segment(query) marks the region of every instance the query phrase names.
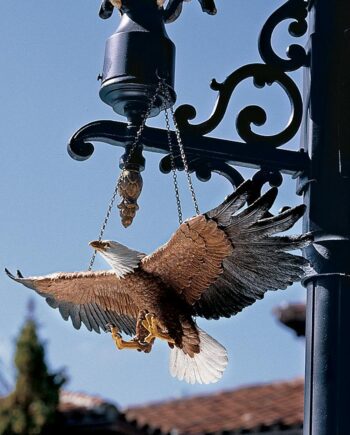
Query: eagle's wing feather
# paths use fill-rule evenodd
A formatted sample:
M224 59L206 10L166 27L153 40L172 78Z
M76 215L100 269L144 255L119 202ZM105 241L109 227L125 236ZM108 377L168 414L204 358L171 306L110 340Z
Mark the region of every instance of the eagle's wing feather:
M214 221L209 221L202 215L201 215L183 223L168 242L153 253L142 260L142 269L149 273L158 276L165 282L183 296L188 303L192 305L200 298L203 290L207 288L215 281L222 270L222 260L231 253L232 249L229 241L224 232L219 229Z
M106 331L109 323L115 325L122 331L130 335L135 334L136 319L139 310L128 293L129 279L119 279L113 271L84 272L72 273L57 273L45 276L23 278L20 274L16 277L6 270L9 277L35 291L46 299L47 303L54 308L58 308L60 313L65 320L71 318L74 328L79 329L82 323L91 331Z
M273 217L265 217L276 197L277 189L271 189L240 213L234 214L237 210L237 203L243 206L242 201L252 185L248 182L241 186L240 190L231 195L222 206L206 214L209 219L214 219L228 237L232 244L233 250L230 256L223 259L223 272L211 286L204 291L200 299L194 306L194 310L197 315L209 318L230 317L257 300L263 298L267 290L285 289L294 282L300 280L309 266L308 262L305 258L285 252L306 247L312 240L312 236L308 234L297 236L288 236L278 237L274 234L290 229L303 214L306 206L302 205L287 210Z
M303 215L305 209L303 205L292 208L274 217L266 217L277 195L277 189L271 189L242 211L237 213L246 203L252 192L253 185L251 181L246 181L218 207L203 215L198 216L182 224L167 244L160 248L153 254L143 259L142 266L145 270L158 276L178 291L193 308L193 314L209 318L228 317L237 313L257 300L262 298L267 290L284 289L303 276L308 265L307 260L302 257L290 254L286 251L302 248L312 241L311 235L275 237L274 234L287 230Z

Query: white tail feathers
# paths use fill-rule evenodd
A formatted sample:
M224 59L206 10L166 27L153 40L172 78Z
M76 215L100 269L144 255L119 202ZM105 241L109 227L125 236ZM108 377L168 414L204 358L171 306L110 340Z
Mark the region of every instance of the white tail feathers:
M200 342L200 353L196 354L193 358L186 354L180 349L175 347L171 350L169 368L172 376L192 384L197 383L204 384L215 383L221 378L228 362L227 351L223 346L205 332L198 327Z

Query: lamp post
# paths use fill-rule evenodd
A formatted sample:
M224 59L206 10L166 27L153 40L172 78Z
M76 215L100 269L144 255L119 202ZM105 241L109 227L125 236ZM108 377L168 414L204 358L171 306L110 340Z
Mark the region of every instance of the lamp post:
M305 281L307 289L306 361L304 434L324 435L344 435L349 433L348 414L350 383L350 344L348 335L350 330L350 130L350 4L345 0L317 0L310 5L309 53L310 65L306 71L305 90L305 110L303 143L311 159L310 171L308 176L302 180L301 189L308 207L304 222L305 230L314 232L315 244L307 250L306 254L313 264L316 274Z
M188 105L178 106L175 116L180 129L190 171L203 181L209 180L212 172L223 174L236 188L244 179L234 166L248 166L259 170L253 177L260 188L266 183L277 186L282 183L282 173L298 177L298 193L303 194L308 208L304 221L305 230L314 232L316 243L305 252L316 272L304 281L308 290L306 348L305 413L304 433L310 435L345 435L349 433L347 419L347 399L350 388L350 346L348 336L350 332L350 243L349 238L350 220L350 7L347 0L288 0L266 20L259 38L259 51L263 62L243 66L231 74L221 84L214 80L210 87L218 93L216 105L209 119L199 124L190 123L196 116L195 108ZM107 43L105 62L100 97L117 112L127 117L127 123L112 121L95 121L84 126L72 136L68 146L69 155L78 160L85 160L92 155L94 148L91 142L102 142L124 147L126 151L119 164L123 168L142 171L146 164L141 152L147 150L165 154L160 163L160 170L167 174L172 168L166 130L145 127L134 154L130 157L130 147L150 97L160 76L168 88L170 99L154 98L149 115L156 115L162 108L172 106L177 98L173 89L175 50L166 33L164 23L181 9L182 0L170 0L165 10L158 7L155 0L123 0L121 25ZM258 88L274 83L279 84L288 96L291 104L291 117L283 131L270 136L260 135L252 130L251 125L261 126L268 116L260 106L247 106L237 115L236 130L242 141L233 141L205 136L219 125L238 84L251 77ZM306 50L299 45L292 45L287 49L288 59L283 59L274 52L271 41L274 28L284 20L290 20L289 33L297 38L306 34L309 22L309 41ZM305 72L303 100L296 85L287 73L303 67ZM280 148L294 136L302 124L302 137L300 151L291 151ZM100 16L108 18L112 11L108 0L104 0ZM180 157L175 155L175 166L183 170Z

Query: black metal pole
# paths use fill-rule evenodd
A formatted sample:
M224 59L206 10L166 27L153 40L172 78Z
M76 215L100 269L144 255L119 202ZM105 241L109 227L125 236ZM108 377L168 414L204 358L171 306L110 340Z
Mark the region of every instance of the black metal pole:
M305 405L304 435L346 435L350 433L349 416L350 362L350 180L349 162L350 148L350 36L350 0L314 0L310 6L310 68L306 71L305 104L307 109L303 143L311 159L311 172L304 185L305 201L309 208L304 222L306 231L313 231L315 235L315 243L313 247L308 248L306 253L317 273L306 282L308 296L307 307Z

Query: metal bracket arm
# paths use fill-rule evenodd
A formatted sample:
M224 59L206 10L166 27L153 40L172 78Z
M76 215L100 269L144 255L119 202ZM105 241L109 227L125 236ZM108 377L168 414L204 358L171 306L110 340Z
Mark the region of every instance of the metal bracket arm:
M189 135L184 132L182 136L186 152L189 156L205 159L213 159L230 164L254 168L264 167L282 172L287 174L296 175L300 172L308 172L309 158L305 152L276 149L267 143L251 144L247 145L246 143L196 135ZM75 160L82 161L90 158L94 151L94 147L90 142L101 142L116 146L125 147L132 138L129 124L115 121L102 120L90 123L79 129L72 137L68 145L68 153ZM144 150L165 154L169 153L166 130L146 126L141 140ZM175 143L175 133L173 133Z

